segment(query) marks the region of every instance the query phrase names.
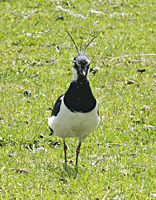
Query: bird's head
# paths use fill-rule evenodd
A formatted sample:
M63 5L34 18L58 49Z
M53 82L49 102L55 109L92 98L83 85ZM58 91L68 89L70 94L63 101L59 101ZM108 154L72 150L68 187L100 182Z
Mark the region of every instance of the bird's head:
M89 70L90 60L88 57L83 54L78 54L73 60L74 64L73 69L73 73L75 70L75 74L76 73L78 78L86 78Z
M89 45L99 34L94 37L85 47L82 53L80 53L76 44L69 32L67 30L67 32L74 44L78 54L73 60L74 64L73 69L73 79L71 80L76 81L79 79L87 79L88 71L89 73L90 59L86 56L84 55L85 51Z

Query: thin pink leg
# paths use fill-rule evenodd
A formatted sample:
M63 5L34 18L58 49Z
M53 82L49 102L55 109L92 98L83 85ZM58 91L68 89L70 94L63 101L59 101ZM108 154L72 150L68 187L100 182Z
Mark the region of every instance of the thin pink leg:
M65 159L65 163L67 163L67 159L66 154L67 147L65 143L65 140L63 140L64 145L64 149Z
M79 142L79 144L76 150L76 168L78 164L78 156L80 152L81 142Z

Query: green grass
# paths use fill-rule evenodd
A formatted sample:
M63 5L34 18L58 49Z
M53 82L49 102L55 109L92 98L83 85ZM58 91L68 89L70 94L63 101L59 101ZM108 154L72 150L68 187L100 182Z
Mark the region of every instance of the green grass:
M11 1L0 0L0 110L0 195L1 199L81 199L153 199L156 194L156 144L155 140L156 130L156 73L155 69L156 61L156 33L155 29L156 23L156 4L154 0L100 1L45 1L41 0L25 1ZM58 96L64 93L69 86L72 76L72 60L77 54L73 44L66 32L66 28L71 34L79 47L83 40L83 45L90 41L95 34L100 33L99 37L88 47L86 54L91 60L91 68L100 68L94 76L89 75L90 83L94 94L98 101L101 121L99 126L82 144L79 160L79 174L75 170L75 151L78 144L78 139L67 139L68 148L67 155L69 168L64 167L64 156L62 139L50 136L47 119L51 114L51 110ZM64 20L56 20L57 16L63 16ZM24 91L28 91L28 96L24 96ZM140 73L138 69L146 69Z

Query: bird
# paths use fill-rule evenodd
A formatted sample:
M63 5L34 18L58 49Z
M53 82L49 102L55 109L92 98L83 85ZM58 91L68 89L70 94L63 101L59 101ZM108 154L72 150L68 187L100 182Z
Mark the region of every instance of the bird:
M65 164L67 164L67 153L66 155L67 147L65 140L66 138L70 138L74 137L79 139L79 144L76 150L76 168L78 165L78 158L80 151L81 145L85 138L92 132L96 129L99 124L100 120L97 101L94 96L90 87L88 76L90 63L90 59L84 54L86 49L89 45L99 34L94 37L84 48L83 52L80 52L74 40L69 32L67 31L68 34L74 44L78 54L73 60L74 65L72 66L73 74L72 79L69 87L66 92L57 99L52 110L51 117L48 118L48 125L52 135L61 137L63 139L64 151L65 160Z

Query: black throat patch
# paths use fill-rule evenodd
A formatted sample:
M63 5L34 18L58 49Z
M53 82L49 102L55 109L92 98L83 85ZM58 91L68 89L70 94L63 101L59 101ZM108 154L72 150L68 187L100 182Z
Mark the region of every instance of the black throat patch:
M68 109L69 109L73 112L82 112L86 113L89 112L94 109L96 105L96 101L93 95L90 87L89 84L88 80L84 79L86 80L81 79L83 80L73 81L70 85L70 86L65 95L64 102Z

